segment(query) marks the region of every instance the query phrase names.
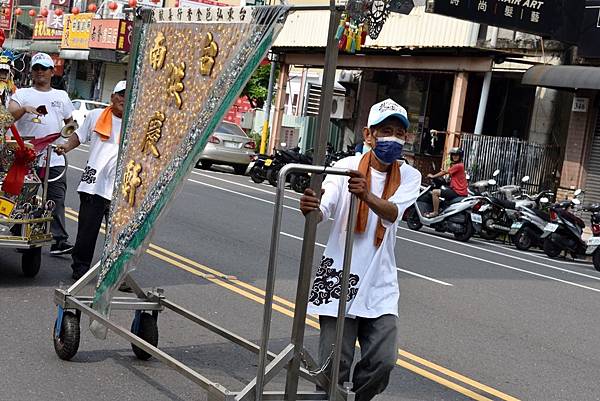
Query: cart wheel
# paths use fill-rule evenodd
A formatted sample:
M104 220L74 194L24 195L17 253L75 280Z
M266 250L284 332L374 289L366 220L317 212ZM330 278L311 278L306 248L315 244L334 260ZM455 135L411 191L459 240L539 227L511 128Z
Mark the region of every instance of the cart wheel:
M37 275L40 269L41 263L41 247L36 247L38 248L33 248L24 250L22 257L22 271L25 277L33 278Z
M156 347L158 344L158 328L156 319L149 313L143 312L139 314L139 323L136 331L136 320L133 321L131 331L133 333L152 345ZM134 353L138 359L145 360L150 359L152 355L133 344L131 344Z
M59 358L65 360L69 360L73 358L78 351L80 340L80 332L79 319L74 312L65 311L63 315L61 328L59 337L56 337L54 329L53 332L53 342L55 351Z

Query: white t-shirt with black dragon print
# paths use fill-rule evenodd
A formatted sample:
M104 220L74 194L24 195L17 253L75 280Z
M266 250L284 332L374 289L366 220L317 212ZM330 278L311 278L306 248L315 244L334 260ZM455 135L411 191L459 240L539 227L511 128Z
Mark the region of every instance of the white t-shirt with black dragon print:
M116 173L116 167L119 148L121 124L122 119L112 115L112 128L110 138L102 142L100 135L94 131L97 121L103 110L101 109L94 109L87 115L83 124L76 132L81 144L89 143L90 147L89 157L79 185L77 191L100 196L111 201L113 192Z
M398 315L399 289L394 249L396 241L396 232L398 223L406 209L416 201L421 183L421 174L415 169L404 162L400 167L401 175L401 183L398 189L388 200L398 207L398 218L393 222L381 220L386 230L383 241L379 247L374 246L378 217L370 208L365 233L361 234L355 233L352 255L350 283L347 310L347 317L375 318L387 314ZM316 315L337 316L339 298L341 291L340 283L344 253L344 246L350 202L350 194L348 190L348 176L327 175L322 186L325 191L322 197L320 208L323 215L323 221L333 217L332 226L327 245L315 278L310 296L308 312ZM387 174L371 168L371 192L378 197L382 195ZM335 167L357 170L362 155L347 157L337 162Z

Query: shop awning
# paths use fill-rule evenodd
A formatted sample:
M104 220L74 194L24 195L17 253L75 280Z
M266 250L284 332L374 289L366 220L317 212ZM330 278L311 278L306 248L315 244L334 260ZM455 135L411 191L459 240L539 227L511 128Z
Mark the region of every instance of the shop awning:
M27 39L15 39L7 38L3 44L3 48L12 50L18 52L26 52L30 50L30 47L32 43L32 41Z
M559 89L589 89L600 90L600 68L589 66L560 66L538 65L532 67L525 72L522 79L522 84Z
M30 49L35 52L54 53L59 53L59 49L60 41L48 41L36 40L31 42Z
M59 54L61 58L69 60L88 60L89 56L89 50L78 50L66 49L62 49Z

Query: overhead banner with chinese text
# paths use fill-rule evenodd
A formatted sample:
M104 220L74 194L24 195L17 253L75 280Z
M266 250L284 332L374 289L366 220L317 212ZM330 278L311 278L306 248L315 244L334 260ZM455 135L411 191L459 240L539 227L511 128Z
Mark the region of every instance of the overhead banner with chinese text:
M133 257L139 255L158 217L164 210L195 164L209 137L221 121L272 44L284 21L288 9L284 6L266 7L161 8L145 11L144 17L148 22L138 22L132 50L130 78L120 151L110 217L93 304L94 309L105 315L109 313L112 294L133 265ZM91 328L95 335L103 337L106 330L92 322Z
M89 41L91 34L91 25L95 15L94 13L81 13L79 14L69 14L65 15L64 19L61 45L61 49L89 49Z

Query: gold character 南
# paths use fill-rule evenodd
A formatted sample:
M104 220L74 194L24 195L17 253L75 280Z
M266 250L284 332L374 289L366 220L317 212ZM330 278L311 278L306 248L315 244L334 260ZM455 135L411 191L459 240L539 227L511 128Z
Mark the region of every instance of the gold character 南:
M154 45L151 50L149 55L152 68L156 70L163 68L166 56L167 49L164 45L165 37L162 32L158 32L154 40Z

